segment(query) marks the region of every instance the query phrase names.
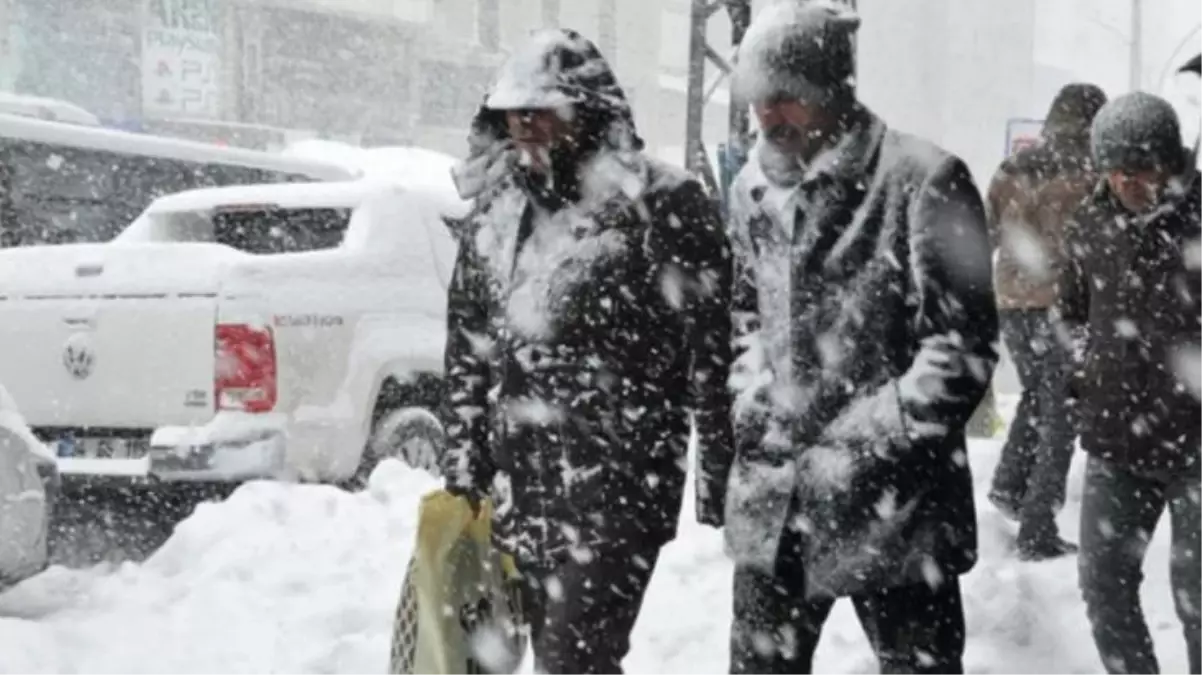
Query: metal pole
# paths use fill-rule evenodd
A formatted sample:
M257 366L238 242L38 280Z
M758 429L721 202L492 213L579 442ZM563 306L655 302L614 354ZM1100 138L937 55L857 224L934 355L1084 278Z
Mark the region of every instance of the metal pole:
M731 97L729 103L729 132L728 143L731 148L742 156L749 148L749 123L748 106L745 101L740 101L735 94L732 78L731 85ZM751 4L750 0L728 2L727 6L732 28L732 45L735 49L740 45L751 21Z
M703 130L702 126L704 104L703 94L705 87L705 58L707 14L705 0L692 0L692 8L690 14L690 24L687 89L686 136L684 164L685 168L694 173L704 175L703 168L707 162L704 156L701 142Z
M1141 0L1131 0L1131 19L1130 56L1129 87L1132 92L1140 89L1142 84L1142 50L1143 40L1142 17L1142 5Z

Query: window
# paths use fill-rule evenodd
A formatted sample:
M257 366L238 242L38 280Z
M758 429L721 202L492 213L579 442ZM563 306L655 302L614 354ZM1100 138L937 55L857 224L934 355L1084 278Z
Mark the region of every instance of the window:
M5 154L7 197L4 245L23 243L68 243L80 241L94 241L95 232L114 232L114 216L109 207L114 188L113 175L117 157L107 153L87 152L70 148L31 143L16 143L7 147Z
M353 212L348 208L309 208L239 207L205 212L199 211L150 214L146 220L140 222L137 231L133 227L122 239L168 242L209 242L221 244L252 254L264 255L316 251L336 248L341 245Z

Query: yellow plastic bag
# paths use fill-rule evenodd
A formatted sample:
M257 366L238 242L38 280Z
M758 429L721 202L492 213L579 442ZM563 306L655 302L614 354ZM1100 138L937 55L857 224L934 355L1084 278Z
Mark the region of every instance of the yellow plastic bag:
M390 663L390 673L453 673L514 672L521 663L526 640L519 628L521 623L520 602L516 587L516 570L511 556L501 554L490 544L492 504L484 502L476 518L466 500L439 489L426 495L421 502L416 545L406 573L394 623Z

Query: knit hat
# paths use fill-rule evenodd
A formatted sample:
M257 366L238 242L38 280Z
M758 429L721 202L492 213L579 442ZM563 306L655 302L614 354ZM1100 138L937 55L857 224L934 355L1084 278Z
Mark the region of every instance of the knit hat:
M846 5L828 0L777 0L759 13L748 28L735 57L733 79L734 93L745 101L763 100L783 94L805 102L822 105L854 99L854 76L855 66L853 38L860 24L859 16Z
M1096 164L1101 171L1125 170L1134 171L1160 168L1175 173L1181 170L1186 159L1177 115L1171 104L1159 97L1145 92L1134 92L1119 97L1103 106L1095 118L1091 128L1091 148Z

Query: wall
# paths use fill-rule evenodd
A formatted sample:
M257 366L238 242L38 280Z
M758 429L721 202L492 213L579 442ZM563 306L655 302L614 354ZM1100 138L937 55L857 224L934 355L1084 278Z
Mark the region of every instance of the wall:
M1034 69L1033 57L1035 0L906 0L858 0L863 22L859 39L859 88L862 99L893 126L931 139L963 157L980 183L985 184L1004 154L1006 119L1032 115L1031 86Z

